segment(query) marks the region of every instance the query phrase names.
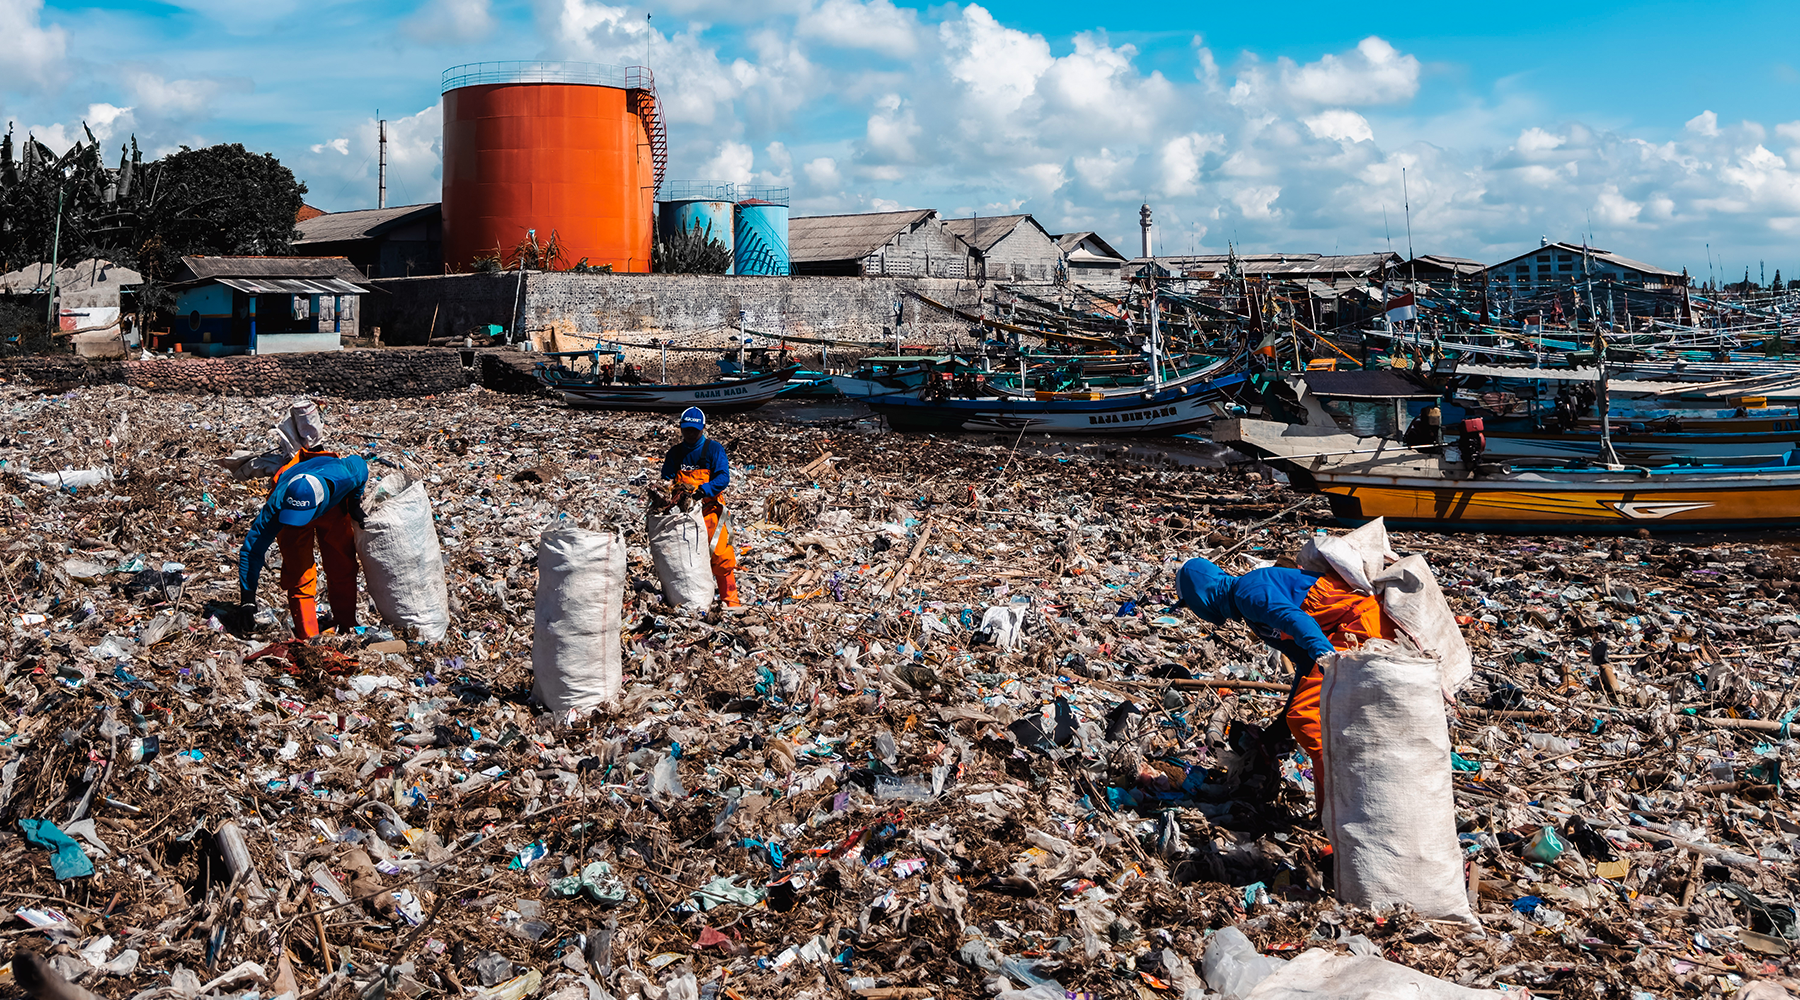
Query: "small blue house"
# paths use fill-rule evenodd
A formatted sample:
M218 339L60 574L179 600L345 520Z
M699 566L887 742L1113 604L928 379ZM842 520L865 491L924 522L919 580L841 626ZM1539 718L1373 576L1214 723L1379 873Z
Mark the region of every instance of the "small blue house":
M219 257L191 256L182 258L181 269L169 285L176 302L165 329L153 332L153 347L210 356L340 350L342 337L357 337L360 297L371 290L363 275L344 257Z

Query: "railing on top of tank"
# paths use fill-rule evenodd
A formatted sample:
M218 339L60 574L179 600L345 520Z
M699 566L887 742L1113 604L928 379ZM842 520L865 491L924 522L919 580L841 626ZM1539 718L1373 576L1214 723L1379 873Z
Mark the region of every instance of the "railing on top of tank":
M790 188L764 185L740 185L737 189L737 201L757 200L787 207L790 203Z
M790 205L790 188L761 185L737 184L730 182L707 180L666 181L659 191L659 201L703 200L740 202L756 200L782 206Z
M681 180L679 181L666 181L658 192L658 200L665 201L705 200L710 201L736 201L735 186L732 182L705 180Z
M467 86L516 83L547 83L604 86L625 89L654 89L654 76L648 67L555 61L498 61L463 64L444 70L440 93Z

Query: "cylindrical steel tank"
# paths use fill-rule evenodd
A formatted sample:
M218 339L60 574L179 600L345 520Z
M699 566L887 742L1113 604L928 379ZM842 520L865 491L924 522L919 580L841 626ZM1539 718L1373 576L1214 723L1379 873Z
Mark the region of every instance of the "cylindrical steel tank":
M697 227L702 234L722 243L728 254L734 250L734 204L729 200L684 199L661 202L659 206L659 226L665 240L676 231L691 232Z
M663 140L653 86L646 71L576 63L483 63L457 67L445 72L443 83L443 171L442 194L444 264L450 271L468 270L475 258L499 251L506 263L514 261L513 250L534 230L540 248L554 235L563 252L560 266L609 264L621 272L648 272L651 263L652 215L657 177L655 151Z
M788 243L789 206L765 200L752 199L739 202L736 207L735 273L742 275L771 275L786 276L790 274L790 259Z

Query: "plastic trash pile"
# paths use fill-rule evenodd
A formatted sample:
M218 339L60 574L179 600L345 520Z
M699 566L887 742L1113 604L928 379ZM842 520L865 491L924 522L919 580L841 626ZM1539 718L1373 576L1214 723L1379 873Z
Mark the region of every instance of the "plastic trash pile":
M1245 629L1215 629L1170 606L1179 562L1206 553L1235 571L1297 555L1322 524L1316 503L1261 479L1018 439L939 439L721 417L713 426L735 462L728 502L746 608L733 614L665 606L644 538L645 494L675 433L670 418L587 413L477 390L425 400L322 404L325 443L424 486L434 510L448 586L449 628L436 642L360 608L355 631L292 643L270 571L255 636L234 637L219 617L236 599L236 546L269 481L231 473L269 451L291 399L197 399L105 386L52 397L0 388L0 841L9 946L42 953L52 973L104 997L409 997L707 1000L764 997L967 998L1396 996L1785 997L1799 933L1791 882L1800 820L1786 803L1796 755L1800 571L1784 542L1393 535L1396 552L1426 556L1454 606L1474 659L1474 679L1449 709L1456 827L1477 926L1340 904L1304 757L1256 766L1253 735L1281 711L1289 675ZM620 699L594 714L573 694L554 713L531 700L538 543L547 529L624 533Z

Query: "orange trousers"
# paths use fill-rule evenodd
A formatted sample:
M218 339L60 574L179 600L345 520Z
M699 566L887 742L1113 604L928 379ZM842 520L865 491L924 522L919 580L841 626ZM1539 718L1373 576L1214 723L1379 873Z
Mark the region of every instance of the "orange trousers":
M741 604L735 577L737 562L735 550L730 538L729 529L719 524L724 508L717 501L707 501L702 507L709 539L716 537L711 554L711 564L720 598L726 606L737 607Z
M282 559L279 582L286 592L297 638L311 638L320 634L317 615L318 573L314 557L315 541L322 559L328 593L336 627L340 634L356 625L359 569L355 548L352 522L347 509L340 505L323 512L310 524L299 527L282 527L276 535Z
M703 499L702 508L709 539L715 539L712 545L711 564L719 596L726 606L737 607L741 604L735 577L737 562L735 549L730 540L728 528L722 528L719 523L723 513L722 502L715 497ZM692 491L710 481L710 473L703 469L681 470L676 480L678 489Z
M1320 578L1307 593L1301 609L1315 620L1335 648L1341 650L1354 647L1371 638L1395 638L1394 626L1382 608L1378 597L1356 593L1336 577L1329 575ZM1286 713L1286 722L1298 745L1308 753L1316 772L1323 762L1321 707L1322 672L1315 664L1302 680ZM1308 669L1306 665L1297 664L1296 669Z

